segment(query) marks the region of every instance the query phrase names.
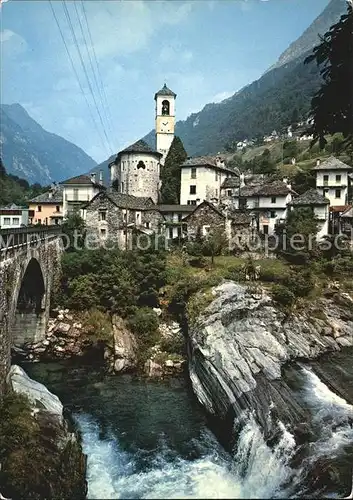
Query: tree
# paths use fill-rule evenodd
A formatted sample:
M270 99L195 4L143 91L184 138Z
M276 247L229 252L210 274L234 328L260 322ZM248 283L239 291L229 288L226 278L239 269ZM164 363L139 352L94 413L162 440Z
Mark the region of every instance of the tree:
M347 13L341 17L340 21L334 25L330 29L321 39L321 44L315 47L312 54L305 61L306 65L316 59L317 65L322 67L320 71L323 81L321 87L314 96L311 102L311 117L313 122L307 132L313 135L313 144L319 141L320 147L324 147L326 143L325 135L341 132L346 140L347 145L353 146L353 94L352 90L353 72L353 7L349 4Z
M166 158L164 166L161 167L161 180L162 184L161 189L161 202L167 204L178 204L180 199L181 171L181 164L187 159L187 155L180 137L175 136L172 143Z
M211 263L214 264L214 257L221 254L223 250L227 247L228 241L227 237L223 229L213 229L207 236L203 243L203 251L204 255L211 256Z
M63 234L67 236L63 239L64 245L68 243L66 250L77 250L76 246L82 249L85 235L85 222L78 213L74 212L68 215L64 222L62 226ZM68 239L68 242L65 240Z

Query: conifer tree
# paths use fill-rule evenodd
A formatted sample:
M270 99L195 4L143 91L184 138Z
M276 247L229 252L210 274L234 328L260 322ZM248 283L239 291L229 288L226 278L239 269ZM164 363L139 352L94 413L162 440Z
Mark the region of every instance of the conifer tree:
M162 184L161 189L161 202L165 204L178 204L180 199L181 171L181 164L187 159L187 155L180 137L175 136L172 143L166 158L164 166L161 167L161 180Z

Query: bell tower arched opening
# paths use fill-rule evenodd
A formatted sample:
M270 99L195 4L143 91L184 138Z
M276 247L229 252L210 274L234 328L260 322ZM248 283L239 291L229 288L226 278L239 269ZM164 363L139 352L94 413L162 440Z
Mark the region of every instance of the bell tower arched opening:
M162 114L163 116L170 115L170 102L166 99L162 101Z

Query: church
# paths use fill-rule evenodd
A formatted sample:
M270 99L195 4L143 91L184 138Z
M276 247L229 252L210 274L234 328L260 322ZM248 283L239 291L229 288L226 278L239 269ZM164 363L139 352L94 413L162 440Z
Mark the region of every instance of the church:
M164 84L163 88L155 94L155 121L156 139L155 150L150 147L145 141L140 140L119 152L115 160L109 165L111 185L119 192L125 194L140 197L150 197L156 205L159 201L160 179L160 168L163 167L165 160L174 137L175 121L175 104L176 94Z

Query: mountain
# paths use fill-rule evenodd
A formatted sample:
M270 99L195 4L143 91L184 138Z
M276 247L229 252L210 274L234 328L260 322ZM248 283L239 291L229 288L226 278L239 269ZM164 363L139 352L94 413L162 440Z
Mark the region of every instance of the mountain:
M0 134L1 156L8 172L25 179L32 183L38 182L43 185L47 185L54 181L59 181L85 172L95 166L96 162L81 149L72 143L57 135L44 130L36 121L32 119L24 108L19 104L3 105L0 108L1 136Z
M227 145L246 138L253 138L271 133L275 129L279 131L290 124L294 113L301 118L305 118L310 108L311 98L320 85L321 79L318 68L315 63L304 65L303 61L317 43L319 33L324 34L340 17L346 10L346 0L331 0L325 9L309 27L280 57L276 64L257 80L239 91L229 98L219 103L207 104L200 112L191 114L186 120L176 122L176 133L182 140L185 148L189 155L213 154L224 150ZM143 139L150 144L154 144L154 130Z

